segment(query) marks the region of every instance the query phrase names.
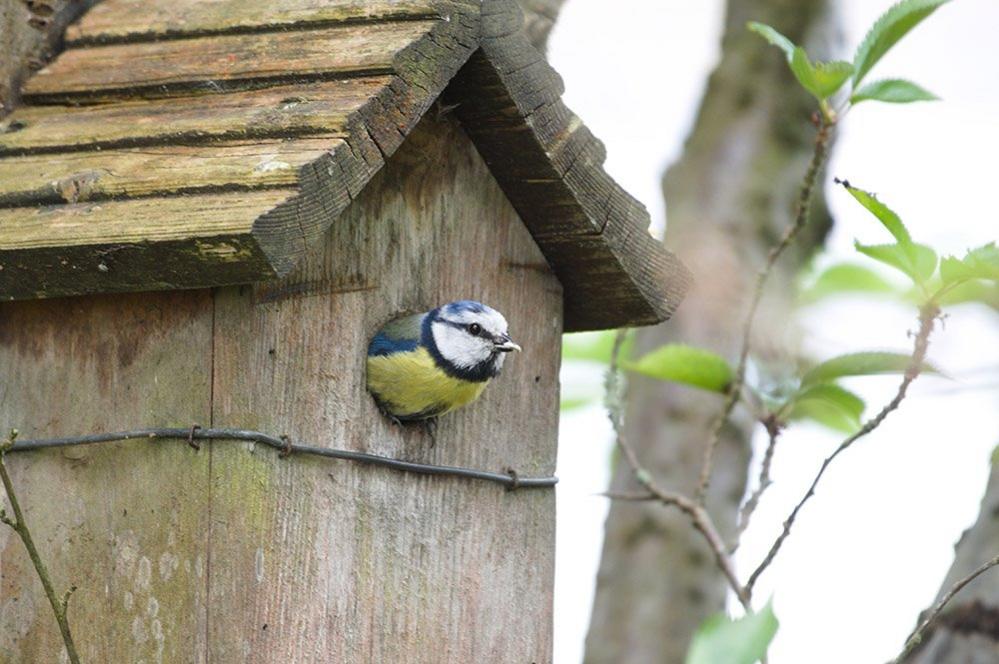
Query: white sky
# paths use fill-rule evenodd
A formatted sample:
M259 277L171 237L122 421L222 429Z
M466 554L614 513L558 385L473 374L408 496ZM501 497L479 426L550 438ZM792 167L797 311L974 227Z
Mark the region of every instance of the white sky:
M999 441L999 317L980 308L955 308L933 343L930 357L956 380L921 379L898 414L839 460L806 510L776 564L763 579L756 596L764 603L772 593L781 627L771 652L771 664L881 663L895 654L918 615L932 600L951 561L954 541L976 516L992 450ZM942 97L942 102L901 106L863 104L846 118L829 172L875 191L903 217L916 239L949 253L999 238L999 219L993 199L999 151L999 4L993 0L958 0L937 12L885 58L873 75L910 77ZM566 101L608 146L607 170L650 208L657 225L665 218L658 180L665 165L678 157L708 74L716 61L724 2L717 0L569 0L550 43L550 59L566 80ZM557 664L581 662L607 504L593 495L606 487L610 449L609 427L600 408L589 408L563 418L559 464L555 655ZM908 349L914 314L901 306L855 300L835 302L804 312L809 348L818 356L863 349ZM744 574L758 561L837 438L819 428L799 427L786 433L774 464L775 483L761 505L736 561ZM880 226L842 192L829 191L837 224L829 240L830 261L855 257L852 241L887 242ZM892 0L846 0L839 3L847 33L843 54L848 57L868 26ZM874 411L892 396L896 379L872 378L852 382ZM563 382L600 382L597 374L571 366Z

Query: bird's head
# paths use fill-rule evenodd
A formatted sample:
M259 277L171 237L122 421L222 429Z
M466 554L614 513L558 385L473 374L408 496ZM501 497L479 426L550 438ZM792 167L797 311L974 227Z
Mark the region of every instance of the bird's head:
M497 311L478 302L463 300L447 304L428 313L429 333L433 346L442 361L459 376L481 380L496 376L501 368L506 354L512 351L521 351L520 346L511 340L506 319Z

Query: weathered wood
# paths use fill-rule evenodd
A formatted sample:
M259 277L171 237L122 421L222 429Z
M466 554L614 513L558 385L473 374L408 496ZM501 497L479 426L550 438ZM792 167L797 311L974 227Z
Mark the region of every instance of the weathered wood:
M90 246L96 243L105 243L109 245L243 235L251 229L254 218L293 193L285 189L244 194L221 194L213 196L191 196L123 201L100 204L80 204L39 208L14 208L0 211L0 251L52 247Z
M81 97L100 98L135 95L137 91L149 95L201 89L225 89L248 82L258 85L262 82L280 83L390 74L394 69L393 61L402 50L427 34L438 21L404 21L367 25L351 25L309 30L242 35L222 35L198 38L71 49L28 81L23 90L24 99L33 102L47 102Z
M24 206L183 194L298 187L300 167L345 144L340 138L324 137L294 140L255 140L213 145L209 151L199 146L176 145L67 153L54 160L51 155L34 155L0 159L0 207Z
M209 455L175 441L136 441L106 446L92 446L9 455L6 460L39 547L60 594L73 583L78 587L67 612L83 662L138 662L203 663L205 659ZM0 303L0 427L18 427L24 436L48 436L129 428L140 425L210 422L212 303L209 291L121 296L98 296L62 301ZM6 527L0 528L0 662L13 663L63 663L61 637L20 541Z
M184 36L295 27L305 25L437 18L437 11L431 0L341 0L337 2L326 0L282 0L263 3L240 0L178 0L174 2L150 4L148 0L104 0L81 20L67 30L66 39L69 46L143 41Z
M81 15L95 0L36 0L22 1L8 0L0 3L0 91L0 118L8 113L18 104L21 85L31 72L41 68L59 48L64 30L69 23Z
M101 290L186 287L229 283L285 275L315 244L406 137L479 43L482 47L454 80L451 92L467 130L567 289L567 330L653 323L669 315L681 299L689 280L685 268L647 236L648 213L603 172L604 147L561 102L562 82L520 32L521 16L513 0L433 2L438 20L362 21L360 4L327 7L304 0L278 3L275 16L301 26L327 25L336 10L346 12L337 27L242 34L269 25L258 6L183 2L158 6L148 34L127 30L109 42L180 36L176 29L201 37L78 48L66 54L29 88L36 101L59 93L143 95L235 80L255 86L282 80L343 72L382 61L395 75L216 94L204 87L198 96L72 108L37 106L15 113L0 136L0 155L20 155L0 166L0 205L22 205L279 187L298 190L247 220L252 238L240 237L235 254L199 267L190 240L164 233L122 251L117 245L129 219L110 219L133 208L109 204L94 231L113 230L109 237L88 236L92 248L44 251L33 260L31 241L19 243L16 256L0 256L1 262L35 266L30 283L23 272L6 297L38 297ZM319 135L337 140L328 151L298 154L287 171L247 172L253 157L218 141L260 140ZM91 274L84 280L70 266L110 252L116 252L118 278ZM60 211L0 213L19 222L11 229L31 229L23 220L67 220L77 232L78 208ZM201 223L175 217L159 223L196 237L218 221L211 214ZM397 10L414 20L424 9L375 3L364 9L376 17ZM201 209L197 199L189 211L179 203L162 211L181 216ZM31 167L57 152L93 151L51 158L55 167ZM114 0L106 6L126 7L131 0ZM326 37L340 36L332 51ZM163 146L147 154L137 148ZM233 21L229 28L210 22Z
M496 0L483 4L481 48L460 71L448 93L463 124L561 280L567 287L564 322L568 331L604 328L622 324L651 324L669 317L682 299L690 282L689 273L679 260L648 236L649 217L644 207L620 188L602 168L606 150L561 100L563 85L558 76L518 29L521 11L512 0Z
M266 138L284 138L312 134L337 135L344 132L349 117L390 84L391 77L373 77L353 80L273 87L266 90L84 107L37 106L21 108L0 127L0 154L26 154L151 145L207 143L223 139Z
M20 208L0 209L0 291L5 299L43 298L82 292L109 292L157 288L163 289L190 288L228 283L245 283L274 275L272 266L253 231L253 222L296 192L278 189L257 192L141 199L68 205L45 208Z
M296 442L346 447L428 462L545 474L554 470L561 290L541 254L473 147L453 121L422 124L291 276L260 291L226 289L219 294L216 319L214 423L288 433ZM212 447L209 649L211 661L460 662L550 662L554 519L553 492L505 492L492 486L441 478L416 477L343 463L334 465L301 458L279 459L270 449L217 444ZM435 446L421 430L395 427L380 415L364 386L364 351L369 337L386 320L402 310L420 310L464 296L478 298L503 310L524 350L474 405L441 419Z
M213 257L203 266L197 265L198 229L210 228L219 221L211 214L199 222L177 217L201 211L200 198L186 211L184 201L162 211L164 218L152 242L132 243L122 250L118 237L133 220L122 215L119 227L111 217L132 211L125 202L102 205L107 226L94 225L90 229L114 231L103 240L89 235L92 244L86 251L68 247L42 251L28 241L0 248L0 259L20 266L18 276L0 274L3 297L40 297L77 292L201 286L211 274L216 284L245 282L287 273L380 168L429 107L475 46L478 4L471 2L439 2L444 21L399 23L400 30L429 24L429 34L394 55L397 76L150 102L128 102L71 111L36 107L12 117L0 148L10 154L39 154L70 150L209 143L200 161L218 164L214 139L279 137L318 133L342 137L342 141L298 168L297 195L282 197L283 203L266 212L245 207L253 238L225 236L218 241L237 249L225 257L229 268ZM81 260L110 252L120 261L112 269L82 280L71 267ZM111 162L121 151L107 158L94 154L84 159L96 169L114 170ZM361 25L350 28L367 36L356 40L377 45L375 26ZM38 220L38 215L23 211L4 213L20 221L14 234L25 228L24 219ZM78 210L46 211L47 219L77 218ZM70 195L88 186L86 177L67 181ZM254 177L242 183L229 182L228 188L255 188ZM192 234L194 241L166 232L167 227ZM311 38L315 31L296 33L298 39ZM151 203L136 203L154 211Z

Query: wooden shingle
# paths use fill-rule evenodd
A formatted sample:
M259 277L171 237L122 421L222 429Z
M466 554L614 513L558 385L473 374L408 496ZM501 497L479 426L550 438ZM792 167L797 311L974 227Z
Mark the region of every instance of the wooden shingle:
M10 300L99 292L191 288L262 281L286 275L316 243L392 154L447 87L446 98L564 286L565 329L580 330L659 322L671 314L688 286L686 268L647 233L649 218L644 208L603 172L604 147L561 101L562 81L520 32L520 11L512 1L283 0L269 3L184 0L104 0L67 32L67 51L26 83L24 105L0 126L0 296Z

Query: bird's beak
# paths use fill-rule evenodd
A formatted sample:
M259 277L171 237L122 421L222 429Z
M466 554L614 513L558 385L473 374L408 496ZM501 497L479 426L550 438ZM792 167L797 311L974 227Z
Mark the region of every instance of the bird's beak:
M505 353L513 351L521 351L522 349L519 345L511 340L509 336L503 335L496 340L495 350Z

